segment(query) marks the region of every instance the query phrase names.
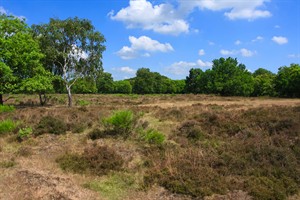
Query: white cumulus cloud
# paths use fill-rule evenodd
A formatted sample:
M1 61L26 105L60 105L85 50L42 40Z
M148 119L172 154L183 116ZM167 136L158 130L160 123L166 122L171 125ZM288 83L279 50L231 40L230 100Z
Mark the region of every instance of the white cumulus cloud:
M200 49L198 53L200 57L201 56L205 55L205 50L204 49Z
M279 36L275 36L272 38L272 42L273 41L278 44L281 45L288 43L288 39L285 37Z
M211 62L203 61L199 59L195 62L190 62L182 61L173 63L170 67L168 67L166 71L171 74L178 75L183 75L187 76L191 68L199 68L211 67L212 65L212 63Z
M198 66L203 68L206 67L210 67L214 64L213 63L205 61L203 61L199 59L197 62L197 64Z
M256 42L261 41L264 39L262 36L257 36L256 38L252 40L252 42Z
M217 11L223 11L225 16L231 20L244 19L251 21L260 18L270 17L272 14L264 7L266 7L265 3L271 0L197 0L190 1L186 0L181 0L165 1L168 3L154 3L153 1L145 0L130 0L128 6L116 12L112 11L108 14L112 20L120 21L126 24L126 28L140 28L146 30L150 30L162 34L177 35L190 32L190 25L188 21L190 15L198 8L198 11L206 10Z
M152 5L152 3L146 0L130 0L128 7L122 9L114 15L113 11L109 14L112 20L123 21L127 26L127 28L141 28L147 30L151 30L158 33L167 34L177 35L181 33L185 33L189 32L189 24L184 20L182 16L179 16L175 9L173 5L167 4Z
M243 48L239 50L223 50L225 49L220 50L220 53L224 56L240 55L244 57L251 57L255 55L256 53L256 51L253 51Z
M181 6L186 10L193 10L193 8L197 7L202 10L207 9L207 10L218 11L226 10L227 11L223 14L231 20L240 19L254 20L260 18L264 18L269 17L272 15L268 10L264 10L260 9L260 8L264 7L266 2L269 2L269 0L238 0L240 1L234 0L196 0L190 1L184 0L180 0Z
M174 50L170 43L161 43L146 36L142 36L138 38L137 38L133 36L129 36L129 41L131 44L131 46L124 46L116 53L123 59L131 59L135 58L139 56L150 57L151 54L148 52L162 52L164 53L169 52Z

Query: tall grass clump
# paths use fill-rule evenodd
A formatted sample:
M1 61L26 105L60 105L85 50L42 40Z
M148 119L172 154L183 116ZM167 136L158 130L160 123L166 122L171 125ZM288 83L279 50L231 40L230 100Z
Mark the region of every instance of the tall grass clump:
M146 131L141 133L141 139L150 144L158 145L162 145L164 143L165 139L165 135L157 130L153 129L150 129Z
M134 115L132 111L128 110L120 110L122 111L117 111L111 116L103 120L103 123L106 129L107 134L117 136L117 135L121 136L125 138L128 138L134 128L135 120L136 122Z
M17 125L11 120L10 119L6 120L0 121L0 135L3 134L11 132L15 129Z
M0 113L11 112L12 112L16 109L15 108L14 106L6 105L0 105Z

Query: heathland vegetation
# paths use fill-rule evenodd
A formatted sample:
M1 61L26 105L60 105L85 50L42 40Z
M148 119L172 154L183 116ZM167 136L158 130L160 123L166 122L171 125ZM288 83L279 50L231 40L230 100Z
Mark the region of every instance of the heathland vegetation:
M74 18L69 18L65 20L51 19L49 23L29 27L24 21L12 16L0 15L0 199L208 199L255 199L260 200L279 199L300 199L300 99L300 65L296 64L280 67L276 74L261 68L252 73L234 57L214 59L212 68L205 71L198 69L191 69L185 80L172 80L146 68L137 69L136 77L126 80L114 81L111 74L103 71L102 62L102 54L105 49L103 35L95 29L89 20Z

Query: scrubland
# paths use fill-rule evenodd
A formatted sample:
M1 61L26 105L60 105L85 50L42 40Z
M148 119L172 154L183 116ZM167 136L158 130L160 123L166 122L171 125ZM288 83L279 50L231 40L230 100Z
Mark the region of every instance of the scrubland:
M74 95L75 106L68 108L66 95L51 95L47 106L41 107L36 96L24 95L14 95L0 110L0 199L12 200L17 199L134 199L202 199L210 200L237 199L251 200L284 199L296 200L300 198L300 99L258 98L226 97L203 95Z

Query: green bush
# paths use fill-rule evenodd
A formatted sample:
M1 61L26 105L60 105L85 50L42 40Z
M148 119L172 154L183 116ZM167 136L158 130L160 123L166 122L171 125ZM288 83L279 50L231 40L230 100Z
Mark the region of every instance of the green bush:
M63 120L55 118L51 116L46 116L42 118L35 128L34 133L36 135L40 135L45 133L56 134L62 134L66 132L67 130L67 126Z
M0 105L0 113L8 112L12 112L16 109L15 108L14 106L4 105Z
M29 137L32 133L32 131L33 131L31 127L27 127L25 128L21 128L18 132L18 137L22 140L25 138Z
M11 120L10 119L6 120L0 121L0 134L3 134L11 132L16 128L16 124Z
M90 102L85 100L78 100L76 103L76 105L82 106L86 106L90 104Z
M165 135L158 131L153 129L151 129L147 130L148 131L142 133L141 135L141 139L145 141L150 144L161 145L164 143L165 139Z
M104 125L106 129L106 132L110 135L119 135L125 137L123 138L128 138L128 137L131 133L134 127L135 121L134 115L132 111L128 110L122 110L124 111L119 111L115 112L112 116L104 119L103 122Z

